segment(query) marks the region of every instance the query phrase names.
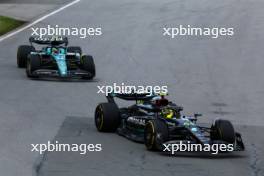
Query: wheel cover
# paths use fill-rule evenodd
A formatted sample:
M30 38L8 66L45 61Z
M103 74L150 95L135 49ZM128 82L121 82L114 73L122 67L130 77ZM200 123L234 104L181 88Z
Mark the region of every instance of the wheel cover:
M146 129L145 137L146 141L146 144L147 148L152 148L154 144L155 135L153 134L155 133L154 130L154 126L152 122L150 122Z
M102 130L103 126L103 114L102 107L100 106L96 113L96 125L99 130Z

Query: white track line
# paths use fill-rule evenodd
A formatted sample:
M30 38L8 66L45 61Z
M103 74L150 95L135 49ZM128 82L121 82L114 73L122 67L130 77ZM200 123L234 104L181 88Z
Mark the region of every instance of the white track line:
M1 42L6 39L19 33L32 26L49 17L69 7L79 2L81 0L76 0L72 2L67 4L52 12L48 14L47 14L40 18L30 23L23 27L16 30L5 35L1 37L0 38L0 42Z

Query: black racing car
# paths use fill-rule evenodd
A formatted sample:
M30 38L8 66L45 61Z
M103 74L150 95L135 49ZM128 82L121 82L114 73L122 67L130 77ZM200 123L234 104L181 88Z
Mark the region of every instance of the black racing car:
M26 68L26 73L28 77L32 78L36 78L40 76L46 76L69 77L77 77L87 79L91 79L96 75L94 61L92 56L88 55L82 55L81 47L75 46L68 46L68 37L61 37L55 36L42 38L33 36L29 38L30 45L22 45L18 47L17 56L17 66L20 68ZM37 50L33 45L33 43L40 45L46 45L39 50Z
M211 127L203 127L196 124L197 119L200 114L194 114L194 116L188 117L181 114L183 108L169 101L163 96L158 95L136 94L111 94L107 96L108 103L101 103L96 107L95 114L95 124L99 132L116 132L120 135L137 142L145 143L147 150L161 150L164 148L164 144L169 143L177 143L177 141L183 141L198 144L217 144L221 143L228 144L234 144L234 150L244 150L244 145L240 134L234 130L234 128L230 121L219 119L214 122ZM131 106L123 108L119 108L114 99L116 97L125 100L132 100L137 102Z

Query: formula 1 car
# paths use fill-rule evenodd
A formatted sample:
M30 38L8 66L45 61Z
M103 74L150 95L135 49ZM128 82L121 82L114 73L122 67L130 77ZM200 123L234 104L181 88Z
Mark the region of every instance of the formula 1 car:
M233 144L234 151L239 151L244 150L244 145L240 134L234 130L234 128L230 121L219 119L215 120L211 127L206 127L200 126L196 123L198 118L202 114L195 114L191 117L180 114L183 108L169 101L162 95L132 94L111 94L107 96L108 103L101 103L96 107L95 114L95 124L99 132L116 132L120 135L137 142L144 143L148 150L155 150L162 151L164 147L164 144L172 143L176 143L180 141L191 142L191 143L204 145L205 144L211 145L212 144ZM114 99L116 97L125 100L133 100L137 102L131 106L123 108L119 108Z
M96 75L94 61L92 56L88 55L82 55L82 51L80 47L74 46L67 47L68 43L67 37L60 37L56 36L43 38L31 36L29 39L30 45L22 45L18 47L17 56L17 66L20 68L26 68L26 73L28 77L33 78L37 78L41 76L46 76L69 77L77 77L85 79L91 79ZM36 50L32 43L40 45L46 45L39 50Z

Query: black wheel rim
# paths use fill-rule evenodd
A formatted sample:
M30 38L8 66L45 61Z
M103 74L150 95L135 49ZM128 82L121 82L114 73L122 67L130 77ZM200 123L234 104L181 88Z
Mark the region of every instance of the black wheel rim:
M153 124L149 124L146 126L145 137L144 135L145 139L145 143L147 148L149 149L153 147L154 141L154 130L151 125Z
M95 121L97 129L100 130L102 129L103 121L103 114L101 109L99 107L96 112L96 116Z

